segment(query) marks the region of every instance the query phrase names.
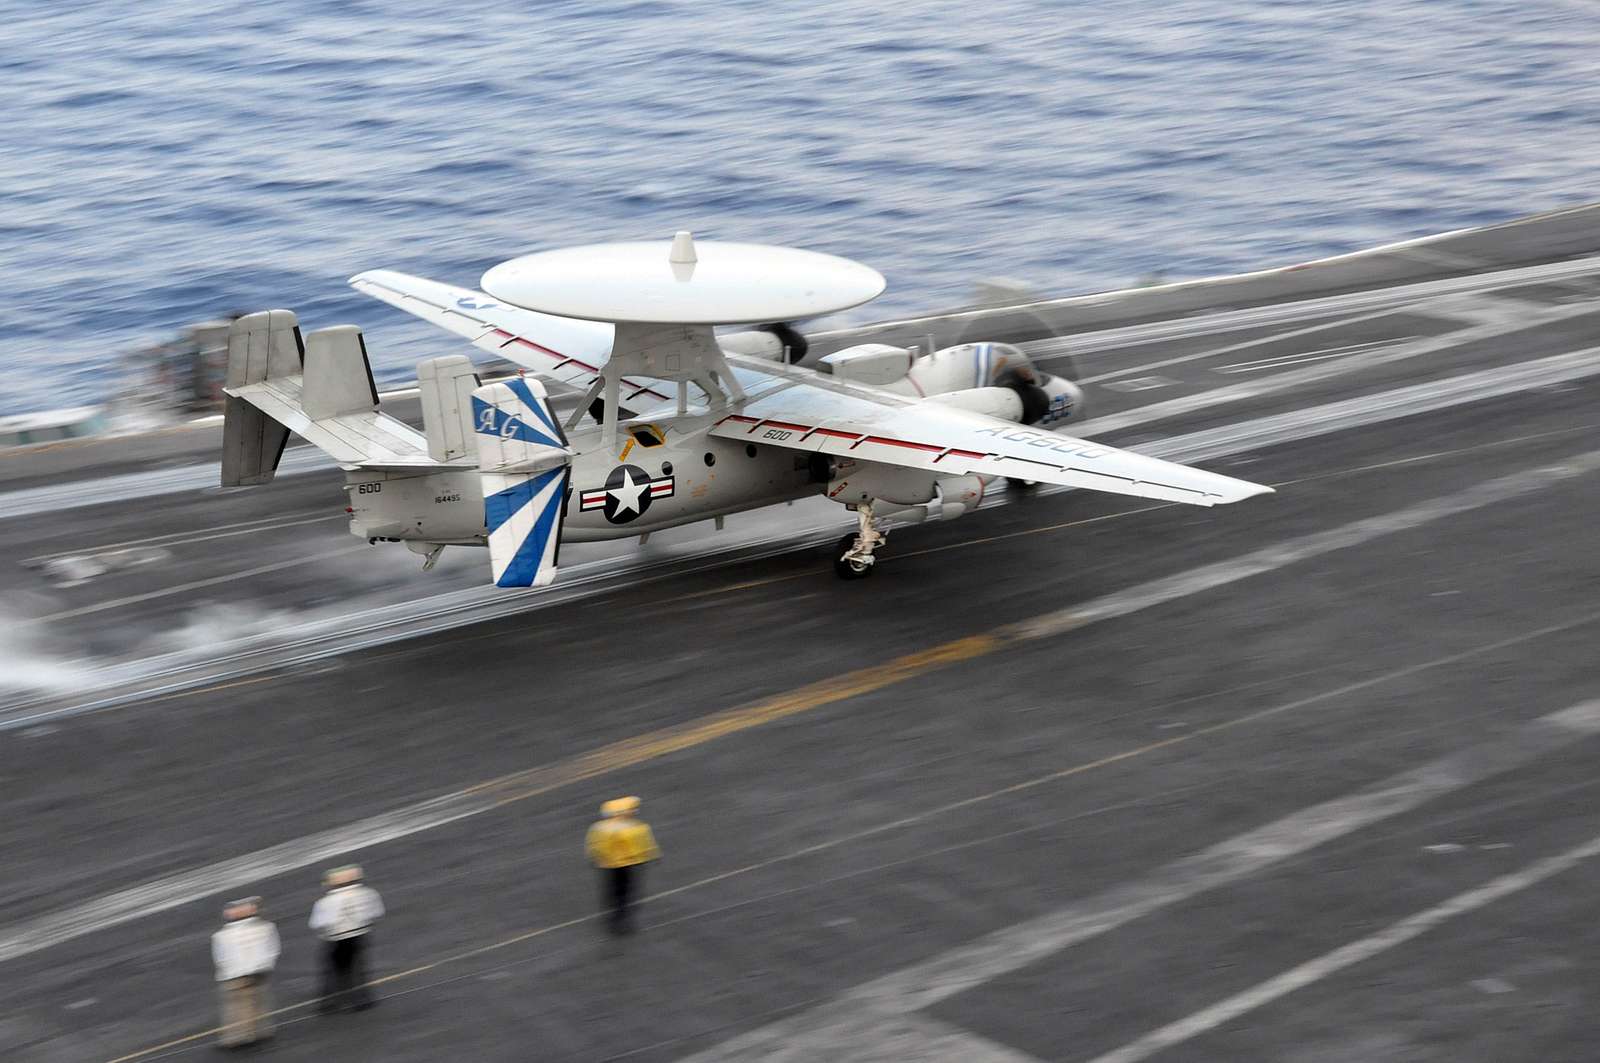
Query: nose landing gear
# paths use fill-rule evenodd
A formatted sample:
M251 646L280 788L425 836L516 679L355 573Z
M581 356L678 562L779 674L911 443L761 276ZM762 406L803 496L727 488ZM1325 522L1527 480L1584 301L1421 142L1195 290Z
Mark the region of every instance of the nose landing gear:
M871 574L875 561L875 551L886 541L887 533L879 529L873 516L872 505L869 501L860 503L856 507L859 524L858 533L845 535L838 544L838 552L834 564L836 574L843 579L861 579Z

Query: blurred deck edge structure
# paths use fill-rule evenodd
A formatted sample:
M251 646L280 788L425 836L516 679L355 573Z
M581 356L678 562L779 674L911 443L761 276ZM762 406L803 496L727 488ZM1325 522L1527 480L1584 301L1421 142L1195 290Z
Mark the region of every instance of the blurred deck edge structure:
M1200 312L1218 312L1466 276L1600 253L1600 202L1547 212L1489 226L1422 237L1338 256L1243 274L1205 278L1154 286L996 306L970 307L854 328L809 334L810 351L816 356L864 342L943 346L975 340L1019 343L1184 317ZM214 453L220 446L221 418L209 417L144 433L95 437L0 452L0 484L112 466L127 466ZM390 410L404 419L416 411L410 388L384 394L402 400Z
M1458 230L1307 262L1237 275L1204 278L1141 288L1019 303L1006 315L1004 306L968 307L922 317L809 335L812 352L826 353L861 342L882 342L908 346L926 344L931 336L936 347L977 339L999 342L1025 342L1049 335L1069 335L1181 317L1189 314L1240 309L1311 297L1331 296L1470 275L1582 256L1600 251L1600 202L1551 211L1484 227ZM965 334L977 313L984 314L982 336Z

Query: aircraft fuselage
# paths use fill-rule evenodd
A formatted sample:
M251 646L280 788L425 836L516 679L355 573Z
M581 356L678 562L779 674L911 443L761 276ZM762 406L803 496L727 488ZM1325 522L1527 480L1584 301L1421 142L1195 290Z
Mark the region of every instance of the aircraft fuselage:
M603 449L600 429L590 428L568 434L576 452L561 539L570 542L592 542L626 538L820 493L824 486L813 479L806 459L790 451L715 438L707 434L716 417L694 414L623 422L614 448ZM418 474L364 471L348 472L346 488L352 513L351 533L370 539L403 540L450 544L482 545L486 534L482 488L477 469L464 467Z

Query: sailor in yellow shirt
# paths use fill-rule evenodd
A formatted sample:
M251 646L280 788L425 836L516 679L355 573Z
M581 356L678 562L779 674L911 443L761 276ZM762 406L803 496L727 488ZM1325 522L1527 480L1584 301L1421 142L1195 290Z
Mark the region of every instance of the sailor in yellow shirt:
M602 818L590 827L587 835L586 850L591 863L601 872L602 902L609 910L609 929L616 934L631 933L632 925L628 908L637 888L638 870L643 864L660 858L660 853L650 827L637 816L640 806L639 798L630 796L605 802L601 807Z

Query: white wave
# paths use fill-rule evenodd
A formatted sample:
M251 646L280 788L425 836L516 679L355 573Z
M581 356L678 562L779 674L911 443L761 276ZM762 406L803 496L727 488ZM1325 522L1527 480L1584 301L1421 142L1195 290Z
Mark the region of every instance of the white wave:
M88 659L56 652L40 634L32 621L0 613L0 693L67 694L91 689L97 681L94 663Z

